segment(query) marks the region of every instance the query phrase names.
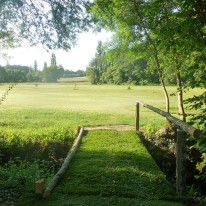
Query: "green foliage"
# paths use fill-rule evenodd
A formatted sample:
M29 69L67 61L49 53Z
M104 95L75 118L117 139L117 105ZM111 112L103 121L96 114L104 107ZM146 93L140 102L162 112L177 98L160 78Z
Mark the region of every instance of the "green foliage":
M134 125L134 112L135 108L134 104L135 100L141 100L160 108L164 107L163 99L161 97L161 88L157 86L132 86L131 90L127 90L127 86L103 85L98 85L78 84L78 90L74 90L74 84L60 84L43 84L39 83L37 88L34 84L19 84L15 86L15 92L8 96L5 102L1 107L0 120L0 130L1 164L7 162L10 158L15 159L16 155L34 161L36 158L49 160L48 161L50 167L51 163L57 165L62 163L63 159L66 155L74 139L74 132L79 125L87 126L102 125L115 125L117 124ZM162 125L165 119L143 108L141 110L141 119L140 126L144 127L149 124L156 128ZM129 198L118 198L118 200L126 204L132 204L136 201L141 203L142 200ZM201 93L201 89L193 89L186 95L190 96ZM85 201L94 205L98 198L94 197ZM172 100L172 112L176 111L176 106L175 99ZM0 85L2 94L8 87L8 85ZM106 200L110 203L115 201L115 197L110 197ZM149 200L143 203L148 206L154 203ZM174 93L175 88L170 86L170 93ZM84 201L86 197L82 196L78 201ZM166 203L161 203L153 201L158 204L168 205ZM78 198L72 197L72 202ZM33 192L30 196L34 197ZM28 206L33 204L24 204ZM72 132L67 128L71 128Z
M27 160L32 161L36 159L42 159L47 160L51 167L56 168L60 166L64 158L67 154L73 143L74 139L74 135L70 129L59 128L55 130L48 132L44 132L43 134L39 133L27 134L21 134L9 132L3 133L1 130L0 151L0 163L3 164L7 162L11 159L15 159L17 157L23 160Z
M63 78L67 78L80 77L85 77L86 76L86 72L82 70L73 71L71 70L64 70Z
M47 65L44 65L43 72L42 70L43 80L45 82L57 82L58 79L63 76L64 70L62 66L57 66L57 64L56 57L54 53L52 53L51 58L51 63L50 67L47 67Z
M49 65L53 66L57 66L56 55L53 53L52 52L51 59L51 64Z
M105 72L109 65L109 61L108 63L105 57L105 52L101 41L99 41L96 49L96 53L95 58L93 58L91 62L89 64L86 70L86 73L89 79L92 84L100 84L104 83L102 76L103 73Z
M30 0L27 2L20 0L13 1L13 0L0 1L0 21L1 33L9 34L11 39L19 37L19 38L29 40L32 45L37 45L35 44L41 43L49 49L61 48L66 49L70 49L75 42L77 33L79 33L83 30L86 29L89 23L89 19L87 18L86 9L88 1L87 0L77 1L69 1L65 0L61 1L57 0L49 1L42 0L37 2L34 2ZM5 39L6 41L10 42L9 40Z
M18 65L7 65L4 67L0 67L0 83L12 83L27 82L41 82L41 72L34 68L31 68L26 66Z
M34 65L33 67L29 67L20 65L7 65L4 67L0 67L0 83L19 82L55 82L62 77L66 78L71 77L82 77L86 76L86 72L81 70L74 71L66 70L60 65L57 65L56 60L56 56L52 53L51 60L51 65L48 67L46 63L44 64L43 71L38 70L37 63L38 62L34 61Z
M188 197L192 198L194 200L200 204L200 205L204 205L206 203L206 199L205 195L201 195L198 189L197 190L193 184L192 186L188 188Z
M0 177L1 175L0 184L0 204L4 204L5 202L13 200L16 201L16 198L18 198L24 193L30 191L34 192L34 184L36 180L42 179L42 178L46 180L46 183L53 175L53 171L50 169L49 171L48 163L45 161L41 160L37 160L31 163L32 162L22 161L17 159L14 161L9 161L6 165L2 166L0 166Z
M201 137L197 139L192 137L189 140L193 142L192 147L191 145L191 149L195 149L200 152L201 156L200 160L197 162L196 166L197 170L201 173L196 177L201 178L204 180L206 176L206 127L204 127L202 133Z
M191 147L189 148L198 152L198 158L194 158L196 164L196 168L199 172L199 174L195 175L195 178L199 184L196 188L191 194L192 197L200 202L206 202L204 196L202 196L202 192L203 188L201 187L205 187L206 181L206 130L205 117L206 113L205 102L205 93L201 94L203 95L195 96L192 98L187 99L187 101L191 104L189 108L194 110L198 110L199 112L200 113L193 114L191 119L191 123L197 125L202 129L202 133L200 137L198 138L191 137L189 138L189 142L191 142Z
M97 47L96 57L92 60L87 68L87 75L89 79L92 84L100 84L104 83L109 84L118 84L116 85L125 84L145 85L151 83L155 84L159 82L155 75L151 74L150 75L146 69L147 67L147 60L143 58L136 57L132 52L118 44L119 45L113 45L113 41L117 41L117 39L113 39L112 41L107 43L107 45L103 45L100 42Z
M75 136L71 130L67 128L55 128L55 130L46 132L45 131L41 133L41 130L32 133L29 131L23 133L19 133L16 131L11 130L7 131L0 131L0 173L1 177L3 177L0 181L0 204L11 200L16 201L16 199L26 192L31 191L34 193L34 185L35 181L44 178L47 183L48 178L51 178L57 170L62 164L70 149L74 142Z
M18 191L23 192L33 189L34 182L40 179L45 178L51 177L53 173L53 171L49 171L48 168L48 163L45 161L41 160L37 160L32 163L26 161L16 160L14 161L10 161L2 167L0 167L0 174L2 178L1 177L0 186L0 190L2 190L6 188L12 188Z
M169 0L163 1L158 0L154 1L144 1L138 0L129 2L125 0L118 1L114 0L107 1L101 0L95 0L90 9L94 20L101 26L114 32L118 38L119 47L124 49L123 51L130 54L132 52L137 56L147 60L147 68L151 73L155 73L163 87L168 109L167 110L169 113L169 97L166 90L165 83L177 85L179 112L183 121L185 118L183 99L184 86L204 86L206 81L205 70L205 47L206 43L205 36L205 20L206 14L205 10L199 9L205 7L205 1L188 1L184 0L172 1ZM114 82L122 83L122 79L127 79L126 75L133 69L124 66L120 67L121 63L109 70L105 78L112 77ZM146 84L146 79L144 75L139 83ZM127 57L125 62L129 63ZM122 62L122 55L119 62ZM133 76L137 79L139 76ZM117 41L114 41L114 46Z
M25 74L25 77L29 72L30 68L28 66L16 65L6 65L5 68L6 70L19 71L20 71Z
M204 129L206 126L205 124L206 120L206 92L201 93L203 94L198 95L194 95L192 98L188 98L188 99L184 101L188 106L188 109L192 111L194 112L189 116L192 116L190 120L191 123L193 124L197 124L199 127ZM196 113L194 113L195 112L196 110Z
M30 68L28 75L26 76L27 80L27 82L42 82L42 77L41 72L36 69L35 70L35 66L34 68Z
M2 67L0 65L0 83L12 83L25 82L26 80L26 74L28 73L27 69L29 69L28 67L24 66L10 65L6 65L8 66Z

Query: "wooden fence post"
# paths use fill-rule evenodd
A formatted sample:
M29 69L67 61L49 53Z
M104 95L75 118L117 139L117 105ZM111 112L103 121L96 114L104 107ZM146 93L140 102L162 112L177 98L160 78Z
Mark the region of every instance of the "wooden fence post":
M139 104L137 101L136 106L136 112L135 125L136 131L139 131L139 116L140 118L139 113L140 110L139 109Z
M38 194L43 194L44 188L44 183L45 183L44 179L42 179L35 182L35 193Z
M176 190L178 194L184 195L186 191L185 173L185 159L186 141L186 134L183 130L179 129L177 129L177 133L176 150Z

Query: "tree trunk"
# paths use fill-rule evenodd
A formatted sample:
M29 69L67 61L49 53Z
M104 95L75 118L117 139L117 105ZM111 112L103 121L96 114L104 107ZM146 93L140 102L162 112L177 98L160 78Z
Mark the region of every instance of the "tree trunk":
M137 15L138 16L140 20L140 24L144 31L146 36L148 39L152 48L154 57L156 64L157 68L157 72L159 77L160 82L163 88L164 96L165 94L166 111L167 112L169 113L170 111L170 101L169 97L165 84L163 77L161 73L162 73L162 69L160 65L159 56L155 43L152 39L149 33L148 32L143 20L143 19L140 12L139 11L138 5L137 7L135 0L134 3L134 4Z
M168 93L164 82L162 78L161 80L161 82L163 89L163 91L165 96L166 108L166 112L170 113L170 102Z
M178 71L176 75L176 78L178 90L178 107L180 118L182 121L186 122L186 115L184 110L183 99L183 93L182 82L180 72Z

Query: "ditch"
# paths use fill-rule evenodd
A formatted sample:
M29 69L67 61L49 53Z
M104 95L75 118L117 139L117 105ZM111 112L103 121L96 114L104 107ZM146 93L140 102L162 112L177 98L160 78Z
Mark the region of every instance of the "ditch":
M166 129L161 129L155 133L148 133L145 131L141 134L141 138L145 146L149 152L156 162L159 167L165 174L169 182L171 182L174 188L176 187L175 183L176 179L176 147L176 136L174 128L168 128ZM201 155L199 151L190 148L192 142L187 139L187 146L185 166L186 167L185 171L187 171L186 175L187 197L185 197L185 205L206 205L204 199L206 192L206 182L196 178L200 174L196 167L197 162L201 160Z

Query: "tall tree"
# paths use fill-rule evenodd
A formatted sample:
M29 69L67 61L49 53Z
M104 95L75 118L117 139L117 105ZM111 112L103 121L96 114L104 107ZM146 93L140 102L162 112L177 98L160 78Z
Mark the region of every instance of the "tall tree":
M104 83L103 80L102 75L104 71L105 73L107 66L108 68L108 63L105 57L105 53L102 42L100 41L99 41L96 49L96 53L94 58L91 61L88 66L86 70L86 73L90 80L92 84L100 84Z
M56 57L54 53L52 53L51 58L51 64L49 68L46 63L44 63L44 67L42 72L43 76L43 81L46 82L57 82L58 79L63 76L64 70L62 66L58 66L57 64Z
M53 53L52 52L51 59L51 65L49 66L55 66L56 68L57 64L56 59L56 55Z
M163 76L163 68L161 64L161 56L157 48L157 43L153 37L153 33L151 32L152 28L150 22L148 21L149 7L149 1L131 0L132 1L120 0L121 1L113 0L106 2L102 0L96 0L92 6L91 9L94 15L94 19L95 19L99 22L100 26L103 26L116 32L119 37L123 40L126 45L130 48L137 43L145 43L148 52L147 56L153 57L155 63L155 67L157 72L159 76L159 79L162 85L165 97L166 103L166 111L169 112L170 105L169 104L169 96L165 84Z

